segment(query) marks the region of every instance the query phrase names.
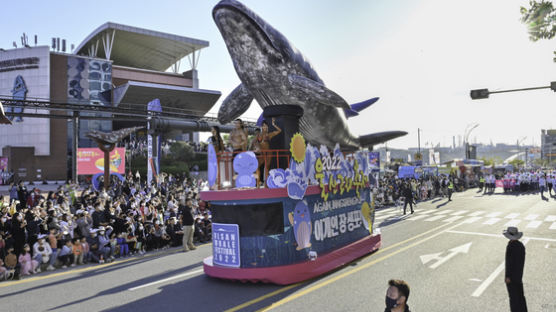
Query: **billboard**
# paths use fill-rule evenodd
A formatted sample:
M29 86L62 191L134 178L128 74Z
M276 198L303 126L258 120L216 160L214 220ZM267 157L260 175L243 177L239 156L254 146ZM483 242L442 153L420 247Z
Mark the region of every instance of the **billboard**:
M77 161L78 175L92 175L104 172L104 153L98 148L78 148L77 155ZM115 148L110 154L110 172L113 173L125 174L125 148Z

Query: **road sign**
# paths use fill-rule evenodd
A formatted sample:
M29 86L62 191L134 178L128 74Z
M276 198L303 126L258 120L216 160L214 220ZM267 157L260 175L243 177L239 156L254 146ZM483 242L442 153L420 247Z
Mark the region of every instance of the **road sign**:
M436 259L436 262L428 268L434 269L438 267L460 253L468 253L472 242L470 242L463 245L450 249L448 254L442 257L440 256L446 252L442 252L420 256L421 260L424 265Z

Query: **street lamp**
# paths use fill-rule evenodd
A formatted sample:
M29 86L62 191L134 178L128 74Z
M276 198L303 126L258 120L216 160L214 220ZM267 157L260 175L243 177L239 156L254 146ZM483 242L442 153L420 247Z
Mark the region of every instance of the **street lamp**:
M550 82L550 86L533 87L516 89L504 90L494 91L490 91L486 88L482 89L475 89L470 91L470 96L472 100L484 99L489 98L489 94L503 93L535 90L542 89L546 89L550 88L552 91L556 92L556 81Z

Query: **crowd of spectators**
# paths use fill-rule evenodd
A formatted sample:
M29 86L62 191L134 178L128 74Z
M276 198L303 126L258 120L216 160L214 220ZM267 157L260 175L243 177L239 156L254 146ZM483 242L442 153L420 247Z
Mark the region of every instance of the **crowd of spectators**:
M377 208L400 204L400 199L403 198L403 189L408 188L412 190L413 198L417 201L421 201L431 199L438 197L449 197L449 192L448 190L450 182L454 183L456 190L460 190L464 188L464 182L456 178L447 175L431 176L425 176L418 179L412 178L411 179L405 178L406 179L399 178L395 175L388 174L378 180L378 186L373 188L373 192Z
M99 263L110 262L115 259L176 246L184 246L185 251L196 248L184 239L184 231L193 225L195 242L203 243L211 239L211 216L209 208L199 197L199 191L202 181L183 177L168 176L157 184L148 185L130 173L124 182L120 182L107 192L94 190L89 184L83 188L76 185L68 183L47 194L43 193L37 188L29 190L23 182L11 185L9 196L0 196L0 279L19 278L19 275L27 275L88 263Z

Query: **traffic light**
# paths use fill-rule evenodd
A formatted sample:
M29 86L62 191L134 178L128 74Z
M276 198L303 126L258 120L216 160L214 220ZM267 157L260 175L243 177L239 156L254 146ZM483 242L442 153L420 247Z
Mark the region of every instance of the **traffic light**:
M487 89L475 89L477 90L472 90L470 91L470 95L473 100L481 99L485 99L489 97L489 90Z
M550 84L550 88L552 91L556 92L556 81L552 81Z

